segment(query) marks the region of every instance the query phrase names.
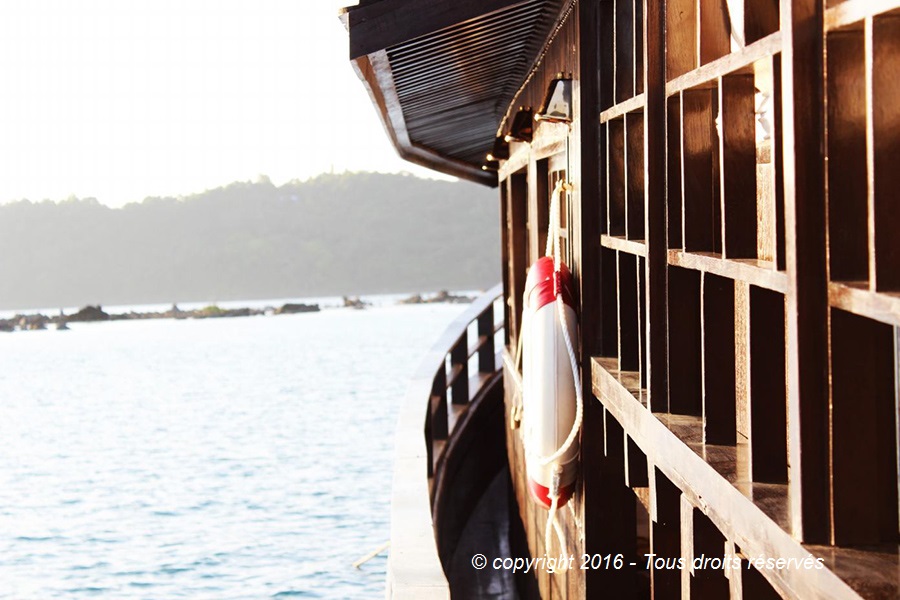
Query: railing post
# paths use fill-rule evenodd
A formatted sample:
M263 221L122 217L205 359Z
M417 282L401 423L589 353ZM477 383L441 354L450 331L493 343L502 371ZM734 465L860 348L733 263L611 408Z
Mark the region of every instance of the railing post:
M447 380L445 367L442 363L433 380L430 402L430 412L432 441L447 440L449 434L448 427L447 394Z
M468 404L469 400L468 347L468 339L467 330L465 329L459 339L450 351L451 368L453 372L452 395L452 403L456 405L463 405Z
M489 374L494 372L496 364L494 338L494 305L493 303L481 313L477 319L477 327L480 343L478 355L479 372Z

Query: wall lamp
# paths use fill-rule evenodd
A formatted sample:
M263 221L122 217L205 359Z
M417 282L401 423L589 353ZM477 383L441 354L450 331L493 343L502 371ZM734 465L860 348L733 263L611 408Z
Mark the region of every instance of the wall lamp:
M556 123L571 123L573 119L572 96L572 80L571 75L567 76L563 73L559 73L551 82L548 88L542 107L534 117L535 121L546 121Z
M511 127L509 131L503 139L507 142L513 142L511 141L531 143L533 134L533 112L531 108L527 108L521 107L513 119Z

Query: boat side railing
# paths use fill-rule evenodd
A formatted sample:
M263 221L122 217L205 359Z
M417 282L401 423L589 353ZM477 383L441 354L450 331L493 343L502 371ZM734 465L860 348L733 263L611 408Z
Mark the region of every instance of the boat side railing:
M438 555L431 506L431 481L440 465L441 454L471 399L477 396L480 387L491 379L498 369L495 335L503 329L502 310L495 311L495 302L502 294L502 285L498 284L475 300L466 311L454 320L426 354L409 384L400 412L396 434L391 505L391 547L387 569L387 597L392 599L421 598L450 598L450 589ZM477 372L471 372L469 361L477 361ZM477 333L470 337L469 330L474 327ZM495 322L499 313L500 323Z

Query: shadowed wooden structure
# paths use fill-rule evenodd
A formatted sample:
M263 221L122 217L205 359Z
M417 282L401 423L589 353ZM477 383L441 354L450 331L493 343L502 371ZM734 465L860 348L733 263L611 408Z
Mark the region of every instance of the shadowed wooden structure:
M560 178L573 184L560 204L561 248L579 286L581 364L585 404L579 489L560 518L575 557L621 555L623 567L536 573L543 598L898 598L898 401L900 378L900 0L653 0L501 1L379 0L346 9L352 59L401 155L445 172L499 187L506 328L502 373L507 418L522 385L515 359L526 273L545 248L551 191ZM528 499L520 432L507 426L505 442L516 506L531 556L542 556L546 513ZM548 91L559 78L572 80L571 121L539 119ZM734 557L719 568L697 566L696 558ZM534 113L531 130L523 132L516 115ZM684 559L675 569L652 559Z

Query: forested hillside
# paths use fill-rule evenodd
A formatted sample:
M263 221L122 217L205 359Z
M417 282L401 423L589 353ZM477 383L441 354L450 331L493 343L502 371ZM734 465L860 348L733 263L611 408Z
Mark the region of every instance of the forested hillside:
M484 288L500 280L498 209L496 191L472 184L428 180L402 175L361 173L323 176L277 187L265 178L253 183L240 182L184 198L151 198L113 210L92 199L72 199L58 203L21 201L0 206L0 308L15 308L226 300Z

